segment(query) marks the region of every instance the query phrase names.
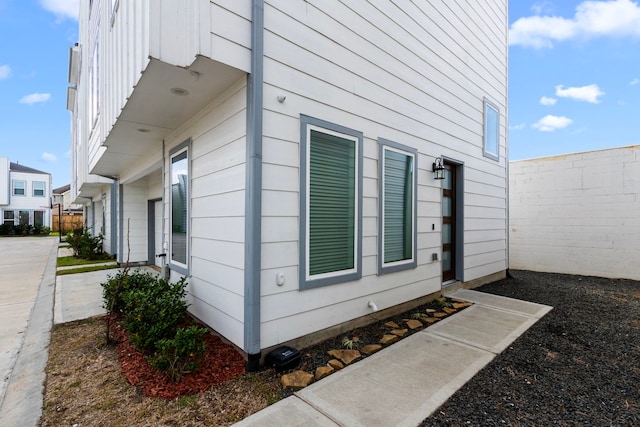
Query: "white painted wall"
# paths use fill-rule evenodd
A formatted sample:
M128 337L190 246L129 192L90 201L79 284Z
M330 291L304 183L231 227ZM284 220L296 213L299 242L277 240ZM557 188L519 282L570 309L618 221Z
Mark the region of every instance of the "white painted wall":
M246 136L246 79L241 79L167 140L165 171L169 171L169 154L172 148L190 138L192 142L189 154L191 162L190 274L188 291L189 309L193 314L240 347L243 345L244 293L244 235ZM168 211L169 192L165 185L165 211ZM179 276L174 272L171 280L177 280ZM167 213L165 231L169 230ZM167 174L164 182L171 182Z
M9 159L6 157L0 157L0 206L5 206L9 204L10 185L9 172Z
M3 210L15 210L15 223L18 224L18 211L29 211L29 223L33 225L34 217L34 211L42 211L44 226L51 227L51 208L50 208L52 189L52 179L50 174L44 173L32 173L11 171L9 174L9 202L8 206L3 206ZM25 191L25 195L12 195L13 181L25 181L26 185ZM44 196L33 196L33 181L45 182Z
M513 162L510 166L510 268L517 269L619 278L640 279L640 162L640 146L633 146Z
M441 187L432 177L431 165L435 157L443 155L464 163L465 197L464 279L468 281L506 270L506 52L507 10L505 1L397 3L370 1L267 1L265 7L265 88L263 181L262 346L267 347L370 313L367 302L372 299L379 308L387 308L441 289L441 263L431 261L431 253L441 253ZM300 162L299 158L300 113L364 132L363 273L362 280L300 291L298 281ZM378 137L418 148L418 268L378 277L377 268ZM483 157L483 100L485 96L500 107L500 162ZM275 278L278 272L285 274L285 285L277 287ZM277 96L287 96L284 103L277 102Z

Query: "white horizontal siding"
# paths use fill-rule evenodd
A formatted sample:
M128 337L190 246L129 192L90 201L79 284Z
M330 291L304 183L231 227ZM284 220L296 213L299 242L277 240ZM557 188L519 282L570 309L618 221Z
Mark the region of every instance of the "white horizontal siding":
M267 347L368 313L367 301L374 298L379 308L385 308L441 289L440 263L431 261L432 254L441 252L441 184L433 180L430 163L441 154L464 163L465 231L465 280L471 280L506 269L506 2L482 1L469 5L463 2L323 1L265 2L265 82L264 93L265 147L282 149L282 153L264 149L263 235L262 346ZM299 225L299 161L300 113L364 132L362 280L303 291L298 291ZM417 223L418 267L412 270L377 276L378 206L378 141L381 137L418 149L418 216ZM483 101L485 97L500 106L500 162L483 157ZM285 275L284 286L274 283L277 272ZM265 231L267 226L287 231ZM283 103L277 101L278 96L287 96Z
M242 79L206 107L167 139L166 148L167 157L172 148L186 140L191 138L190 161L190 218L190 272L188 292L190 311L239 347L243 346L244 294L245 202L246 122L246 80Z

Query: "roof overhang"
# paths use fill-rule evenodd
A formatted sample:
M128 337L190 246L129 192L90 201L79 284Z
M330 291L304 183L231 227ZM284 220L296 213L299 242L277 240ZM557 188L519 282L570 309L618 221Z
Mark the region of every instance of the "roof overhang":
M174 66L152 58L105 140L103 144L106 149L91 169L90 173L106 176L120 176L122 172L138 162L152 150L157 150L166 136L180 127L240 79L246 77L246 72L220 63L199 55L188 68Z

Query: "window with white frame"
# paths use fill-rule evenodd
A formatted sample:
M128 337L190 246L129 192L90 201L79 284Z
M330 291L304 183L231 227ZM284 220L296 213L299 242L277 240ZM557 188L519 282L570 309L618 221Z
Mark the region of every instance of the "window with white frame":
M20 210L18 219L19 221L19 225L29 225L30 223L30 211L28 210Z
M495 160L499 160L499 126L500 114L498 108L485 98L484 103L484 146L483 148L484 156Z
M189 223L189 149L190 139L171 151L170 156L170 180L171 186L170 193L170 225L171 229L170 236L170 262L173 268L182 273L187 274L188 270Z
M14 180L13 183L13 189L12 194L15 196L22 196L26 195L26 181L22 180Z
M99 35L99 24L98 29L90 63L88 78L89 78L89 114L89 126L92 130L97 122L98 111L99 107L99 42L97 38Z
M378 270L379 274L387 273L416 267L416 222L417 178L416 174L417 150L391 141L380 139L379 144L379 233Z
M38 210L34 210L33 213L33 225L37 227L38 226L42 227L43 225L44 227L44 211Z
M361 275L361 250L362 234L361 230L362 190L362 149L363 133L321 120L301 115L301 170L300 289L306 289L359 279Z
M44 197L45 195L45 191L46 183L41 181L33 181L32 185L33 189L33 196L36 197Z
M4 210L3 215L3 224L8 224L15 225L15 212L12 210Z

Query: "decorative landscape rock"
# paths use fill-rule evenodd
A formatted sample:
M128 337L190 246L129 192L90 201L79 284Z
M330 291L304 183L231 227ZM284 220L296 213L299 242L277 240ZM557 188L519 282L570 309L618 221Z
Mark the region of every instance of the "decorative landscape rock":
M314 375L305 371L298 370L291 373L283 375L281 378L281 383L284 388L291 388L300 389L305 387L309 385L314 379Z
M437 310L430 308L428 308L424 311L428 314L432 314L436 312Z
M380 343L380 344L385 345L387 345L395 342L399 340L399 336L390 334L386 334L381 338Z
M453 308L458 309L458 310L464 308L471 306L472 304L468 302L455 302L451 305L453 305Z
M445 313L450 314L452 314L456 312L456 309L447 307L445 307L442 309Z
M332 359L328 361L328 365L331 366L335 370L339 370L343 368L344 368L345 365L340 361L336 359Z
M331 366L321 366L316 369L315 374L315 380L317 381L329 375L335 371Z
M438 318L443 318L447 316L448 316L448 314L444 312L435 312L437 313L433 313L433 317Z
M393 329L398 329L399 327L399 326L396 322L390 321L388 322L386 322L385 325L386 326Z
M362 352L368 355L375 353L381 349L382 349L382 346L378 344L371 344L367 345L362 348Z
M432 317L423 317L422 316L421 321L427 325L430 325L439 321L440 319Z
M423 328L423 325L421 321L414 319L408 319L410 320L406 320L405 322L408 327L413 330Z
M395 335L399 337L401 337L407 334L408 333L408 329L394 329L390 331L390 334Z
M332 350L327 353L331 356L338 359L346 365L348 365L355 360L361 357L361 353L357 350Z

